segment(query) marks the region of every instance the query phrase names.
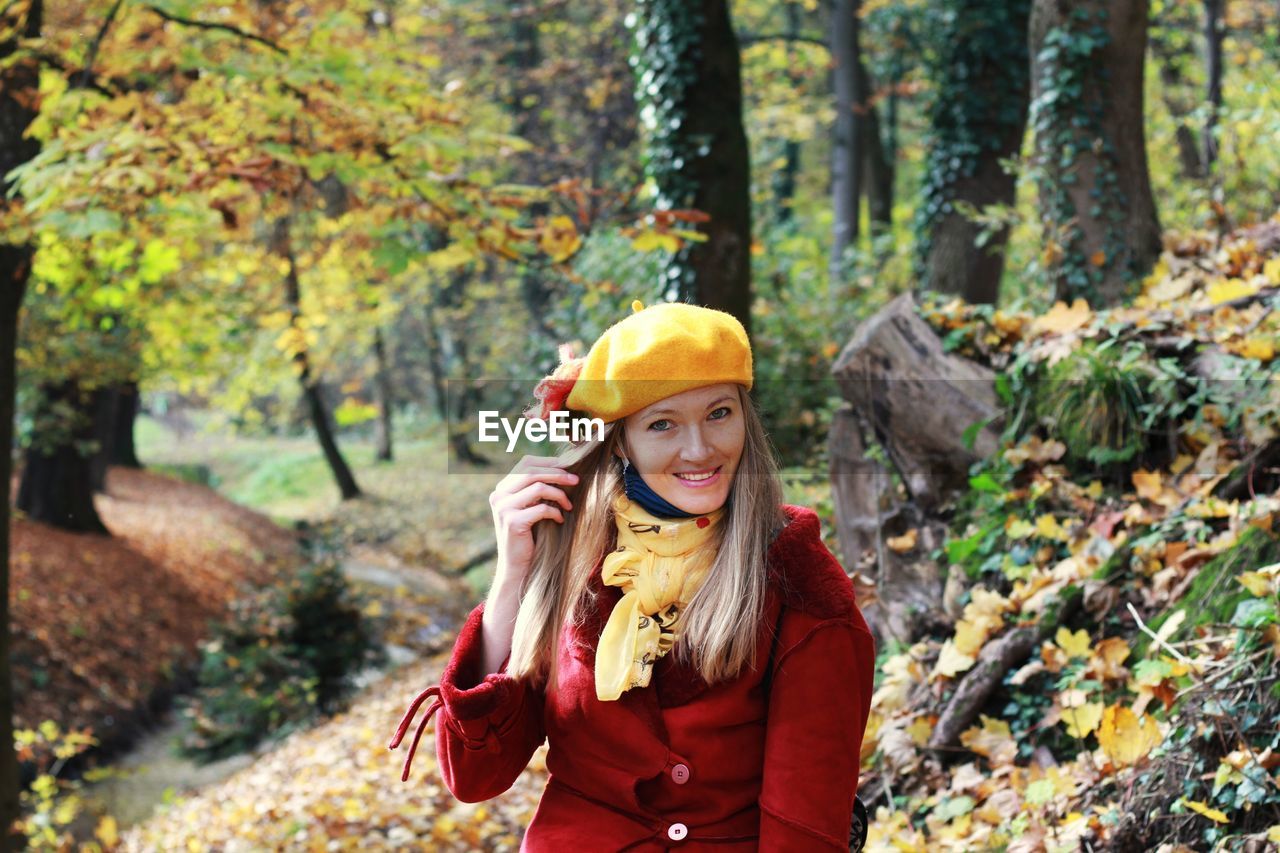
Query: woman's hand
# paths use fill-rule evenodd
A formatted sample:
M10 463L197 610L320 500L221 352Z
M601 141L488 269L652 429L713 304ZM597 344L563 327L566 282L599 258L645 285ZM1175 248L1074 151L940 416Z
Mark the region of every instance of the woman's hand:
M539 521L550 518L562 524L565 520L564 511L572 511L572 504L562 488L578 484L578 476L563 469L565 463L561 458L525 455L516 464L510 473L499 482L488 498L493 514L497 543L497 563L494 584L518 591L532 564L534 552L533 526Z

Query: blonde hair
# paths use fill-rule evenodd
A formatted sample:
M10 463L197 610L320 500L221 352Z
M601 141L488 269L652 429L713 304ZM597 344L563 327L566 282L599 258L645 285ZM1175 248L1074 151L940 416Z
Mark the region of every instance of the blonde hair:
M704 582L683 615L681 637L672 651L682 663L691 663L708 683L734 678L755 659L759 625L764 609L767 549L787 520L782 508L782 488L774 453L756 408L742 385L736 385L745 427L744 450L726 501L717 556ZM554 681L560 636L565 624L581 628L595 603L587 583L616 539L612 502L624 489L614 450L626 444L623 423L619 420L606 424L603 439L565 447L559 455L580 478L577 485L566 490L574 509L564 513L564 523L544 519L534 526L535 548L532 565L523 583L507 673L545 684Z

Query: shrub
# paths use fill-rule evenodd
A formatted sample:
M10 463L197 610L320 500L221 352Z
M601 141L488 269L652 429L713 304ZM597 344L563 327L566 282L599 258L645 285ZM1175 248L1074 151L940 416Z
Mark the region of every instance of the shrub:
M1043 378L1032 386L1032 408L1036 419L1066 446L1068 460L1077 469L1092 467L1103 469L1134 460L1152 448L1151 435L1165 433L1156 427L1164 425L1177 398L1175 382L1160 371L1138 346L1111 346L1109 342L1099 345L1087 344L1043 372Z
M271 587L234 604L230 620L216 628L213 639L204 645L196 695L182 704L190 725L181 747L183 754L207 762L250 749L267 734L283 735L308 724L318 713L331 713L350 689L350 676L363 666L382 664L385 653L377 642L382 626L361 613L360 602L353 600L338 566L332 561L306 568L281 587Z

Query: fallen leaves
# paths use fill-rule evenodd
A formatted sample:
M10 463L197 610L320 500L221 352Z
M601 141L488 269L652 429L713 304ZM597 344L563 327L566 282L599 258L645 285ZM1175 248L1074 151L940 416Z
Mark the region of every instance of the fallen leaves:
M1033 332L1041 334L1063 334L1081 329L1093 319L1093 313L1084 299L1077 299L1069 306L1063 301L1056 302L1049 312L1034 321L1032 325Z
M51 718L70 728L104 729L106 717L129 718L167 679L175 663L185 656L192 661L206 620L224 613L241 582L267 583L273 569L296 565L300 558L293 535L265 517L234 504L205 487L143 471L114 467L108 470L107 491L94 500L113 538L87 539L19 518L12 523L12 585L21 603L13 609L15 723L20 729Z
M1146 758L1162 739L1159 727L1155 719L1147 714L1137 715L1130 709L1121 705L1111 705L1104 711L1097 735L1098 742L1102 750L1113 763L1119 766L1131 766Z

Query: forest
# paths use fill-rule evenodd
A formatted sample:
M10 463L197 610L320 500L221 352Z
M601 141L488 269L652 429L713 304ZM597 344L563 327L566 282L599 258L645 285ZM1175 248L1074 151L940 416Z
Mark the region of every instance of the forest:
M546 782L545 746L506 795L477 805L455 800L425 747L409 784L385 744L407 700L439 675L463 618L488 590L496 552L487 494L512 465L509 444L478 441L477 411L519 417L539 380L642 302L690 302L733 314L751 336L757 406L780 461L787 502L814 508L876 638L875 693L860 758L869 851L1280 851L1280 5L1259 0L612 0L497 3L491 0L6 0L0 4L0 370L0 467L11 493L0 509L0 818L8 850L516 850Z

